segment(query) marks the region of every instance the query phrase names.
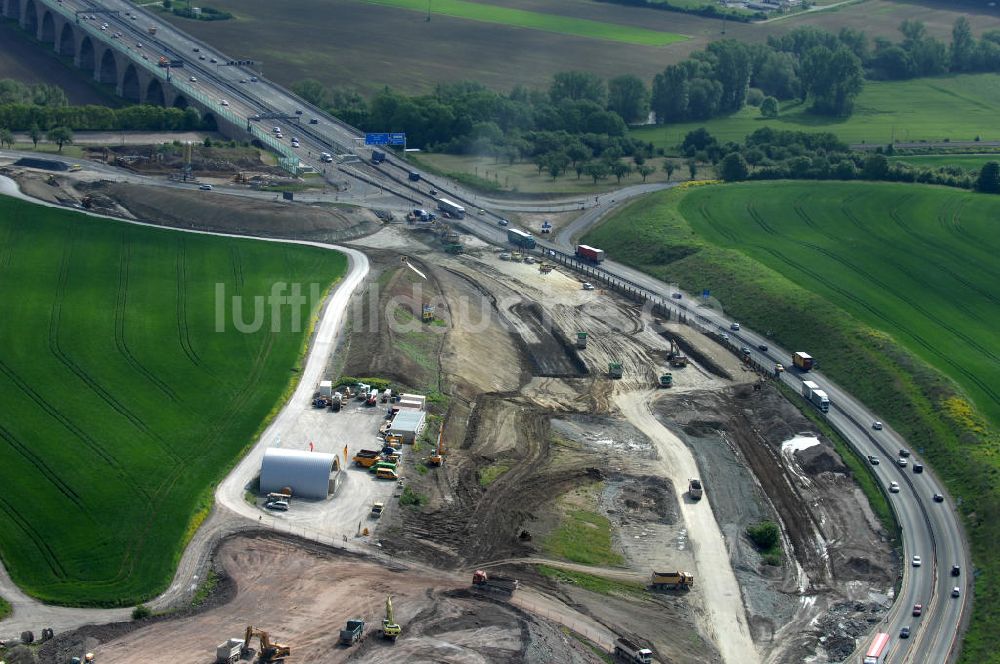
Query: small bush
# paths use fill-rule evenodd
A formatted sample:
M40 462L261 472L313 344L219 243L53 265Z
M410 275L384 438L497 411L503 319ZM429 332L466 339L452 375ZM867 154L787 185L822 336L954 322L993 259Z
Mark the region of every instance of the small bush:
M769 551L780 545L780 532L778 526L773 522L769 521L765 521L758 524L747 527L747 535L757 548L763 551Z
M426 496L413 491L408 485L400 496L399 503L402 506L409 506L418 507L426 504L428 500Z
M152 617L152 611L148 606L141 604L135 607L132 612L131 616L133 620L138 621L147 619Z

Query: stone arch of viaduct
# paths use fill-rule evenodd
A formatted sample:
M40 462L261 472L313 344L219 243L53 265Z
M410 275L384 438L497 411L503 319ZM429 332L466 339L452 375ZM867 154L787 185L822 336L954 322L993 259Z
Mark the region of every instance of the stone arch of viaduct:
M91 74L96 81L114 86L117 94L132 102L181 107L196 106L203 112L211 112L173 87L170 83L149 73L146 69L102 39L91 34L75 21L52 8L40 0L0 0L0 13L5 18L17 20L21 28L45 44L50 45L60 56L71 57L77 67Z

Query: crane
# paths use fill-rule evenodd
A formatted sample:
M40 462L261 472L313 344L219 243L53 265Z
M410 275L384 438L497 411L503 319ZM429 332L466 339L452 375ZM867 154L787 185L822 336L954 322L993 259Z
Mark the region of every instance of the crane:
M252 625L246 627L244 643L247 649L255 636L259 639L260 645L260 650L259 654L261 662L271 662L281 660L290 655L290 647L286 645L271 642L268 632L254 628Z
M391 600L391 596L387 595L386 604L386 616L382 623L382 634L384 638L395 641L401 635L401 629L400 625L396 624L394 620L394 614Z

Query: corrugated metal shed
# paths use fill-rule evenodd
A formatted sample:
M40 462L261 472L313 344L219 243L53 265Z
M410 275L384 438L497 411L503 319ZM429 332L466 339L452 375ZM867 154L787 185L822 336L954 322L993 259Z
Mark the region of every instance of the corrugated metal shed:
M260 489L262 493L276 492L285 487L291 487L295 498L326 499L335 485L331 476L340 471L336 455L330 454L278 448L268 448L265 452L261 468Z

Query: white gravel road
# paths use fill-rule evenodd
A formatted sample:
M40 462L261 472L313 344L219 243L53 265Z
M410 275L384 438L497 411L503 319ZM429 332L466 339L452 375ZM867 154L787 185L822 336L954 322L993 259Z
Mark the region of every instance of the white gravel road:
M704 497L699 501L691 501L686 494L689 479L700 477L696 461L684 443L653 416L649 406L657 394L655 390L615 394L615 402L627 420L652 440L659 454L662 471L671 479L678 492L678 501L696 563L696 588L702 593L709 618L703 625L714 637L714 641L726 664L755 664L760 660L749 630L739 585L735 576L723 536L711 508L711 483L705 484Z

